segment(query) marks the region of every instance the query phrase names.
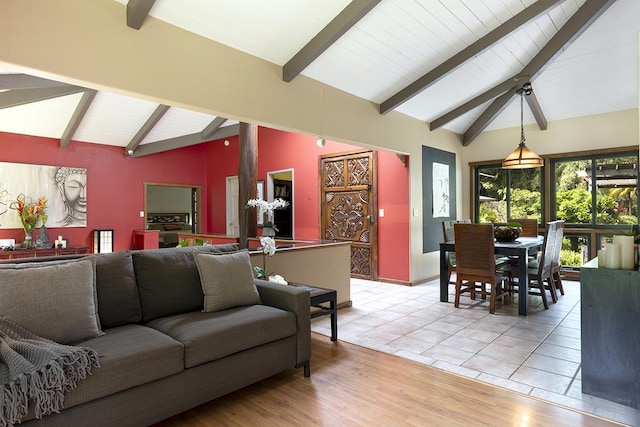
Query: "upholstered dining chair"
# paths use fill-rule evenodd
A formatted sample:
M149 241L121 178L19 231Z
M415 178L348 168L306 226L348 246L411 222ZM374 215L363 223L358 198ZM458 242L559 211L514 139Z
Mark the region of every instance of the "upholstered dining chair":
M443 232L443 236L444 242L448 243L454 241L454 224L459 223L471 223L471 219L462 219L458 220L444 220L442 223ZM456 256L455 258L455 253L447 253L448 279L449 284L454 284L456 282L451 280L452 273L455 272L456 267L455 266Z
M507 294L507 287L509 283L509 277L496 273L494 234L493 224L454 223L456 266L455 308L459 308L460 298L463 293L469 293L473 299L477 293L485 298L489 295L489 312L493 314L495 309L496 300L504 298Z
M509 223L516 222L521 224L522 230L521 237L538 237L538 224L537 219L527 218L511 218L506 221Z

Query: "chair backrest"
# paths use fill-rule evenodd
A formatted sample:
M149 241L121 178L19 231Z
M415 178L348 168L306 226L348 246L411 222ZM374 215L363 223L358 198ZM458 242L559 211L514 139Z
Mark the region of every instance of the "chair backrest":
M462 280L481 281L487 283L494 283L496 274L495 267L495 260L494 229L492 224L458 223L454 225L455 248L456 256L456 273Z
M521 236L526 237L538 237L538 223L536 219L524 218L519 218L521 219L515 218L517 219L507 219L507 223L514 222L520 223L522 227L522 231Z
M450 242L454 240L454 224L459 223L471 223L471 219L462 219L458 220L446 220L442 222L444 242Z
M540 276L540 280L544 280L551 276L555 249L555 243L557 235L557 221L546 223L546 229L544 238L544 242L542 247L538 270L538 275Z
M556 224L556 230L554 244L553 252L551 261L552 267L552 271L558 271L560 267L560 255L562 247L564 228L565 223L563 220L554 221Z

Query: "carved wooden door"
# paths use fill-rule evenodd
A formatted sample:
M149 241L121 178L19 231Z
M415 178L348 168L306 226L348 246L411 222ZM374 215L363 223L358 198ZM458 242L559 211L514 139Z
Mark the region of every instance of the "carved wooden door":
M324 240L351 241L351 276L372 280L377 280L377 235L376 212L377 207L376 194L376 157L374 151L357 151L338 155L320 156L321 196L321 235Z

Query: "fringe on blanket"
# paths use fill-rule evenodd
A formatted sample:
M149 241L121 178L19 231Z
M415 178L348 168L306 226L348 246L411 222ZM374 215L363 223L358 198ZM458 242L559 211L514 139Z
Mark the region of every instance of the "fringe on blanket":
M0 388L0 426L11 426L20 422L28 414L30 401L32 402L35 417L39 419L46 415L59 411L63 408L65 392L74 389L78 382L91 374L92 367L100 367L99 356L94 349L62 345L35 335L18 325L0 316L0 361L2 365L1 376L3 382Z

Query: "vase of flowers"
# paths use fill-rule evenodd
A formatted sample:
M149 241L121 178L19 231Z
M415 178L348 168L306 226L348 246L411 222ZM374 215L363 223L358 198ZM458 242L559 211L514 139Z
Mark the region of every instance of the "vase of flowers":
M38 223L42 221L43 226L46 222L47 218L46 212L47 206L46 207L47 200L43 197L39 198L37 203L29 200L24 194L20 194L15 201L10 206L11 208L16 210L22 223L25 234L25 239L23 245L26 248L32 248L33 246L32 234Z
M285 285L289 283L280 275L276 274L273 272L267 272L266 264L266 260L267 256L273 256L277 250L275 241L273 238L264 236L259 239L262 245L261 249L263 254L263 267L256 266L254 269L257 278Z
M262 230L263 228L262 235L270 237L275 236L275 234L278 230L274 221L274 210L279 209L283 209L290 205L288 202L281 198L277 198L270 202L260 199L251 199L247 201L247 208L252 207L258 208L258 218L263 218Z
M253 268L256 274L256 278L261 279L268 280L268 278L271 273L267 273L266 266L266 256L273 256L276 252L276 244L274 239L270 237L261 237L260 240L262 246L261 248L263 256L263 266L261 267L257 266Z

